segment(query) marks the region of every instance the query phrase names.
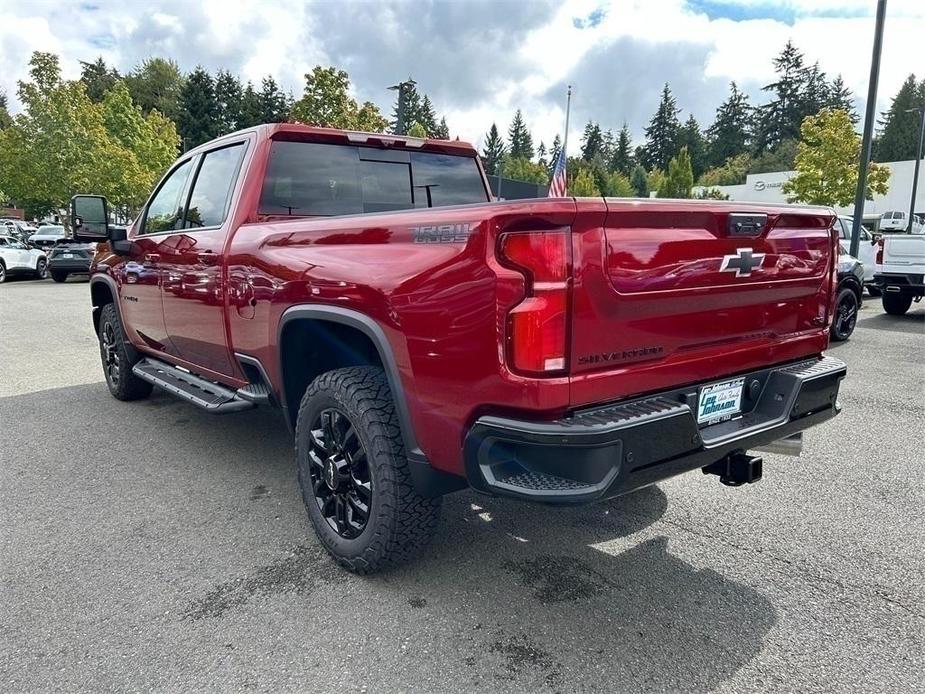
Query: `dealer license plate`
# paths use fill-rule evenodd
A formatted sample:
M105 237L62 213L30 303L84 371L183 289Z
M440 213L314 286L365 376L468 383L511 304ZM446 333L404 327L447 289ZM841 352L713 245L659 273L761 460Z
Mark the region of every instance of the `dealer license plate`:
M733 380L709 385L702 388L699 396L697 420L698 425L710 424L729 419L741 412L741 406L744 381L744 377Z
M74 256L73 254L69 253L65 253L61 254L62 259L63 258L73 258Z

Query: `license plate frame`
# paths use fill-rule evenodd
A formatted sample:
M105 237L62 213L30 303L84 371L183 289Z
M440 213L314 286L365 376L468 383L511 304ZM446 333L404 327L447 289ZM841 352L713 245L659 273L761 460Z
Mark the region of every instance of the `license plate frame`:
M70 253L64 253L60 255L62 259L73 259L74 255Z
M704 386L699 390L697 402L697 425L703 427L729 420L741 414L745 377L741 377L714 383ZM714 397L710 400L710 396Z

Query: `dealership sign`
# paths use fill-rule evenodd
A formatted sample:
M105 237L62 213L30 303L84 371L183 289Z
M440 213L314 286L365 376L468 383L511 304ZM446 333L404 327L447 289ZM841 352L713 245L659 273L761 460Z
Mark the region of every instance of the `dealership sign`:
M766 189L780 188L783 184L783 181L778 181L766 182L760 179L755 181L754 186L755 191L762 191Z

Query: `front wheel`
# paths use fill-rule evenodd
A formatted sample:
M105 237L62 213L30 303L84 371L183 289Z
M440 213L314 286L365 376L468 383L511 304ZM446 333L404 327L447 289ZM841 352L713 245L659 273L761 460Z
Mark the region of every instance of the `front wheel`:
M40 258L37 262L35 273L36 279L45 279L48 275L47 266L47 262L45 258Z
M126 340L119 314L114 304L105 304L101 312L99 327L99 341L101 358L107 385L111 394L118 400L129 401L145 398L151 393L153 385L139 378L133 373L132 368L138 360L137 356L132 358L126 346Z
M322 544L341 566L354 573L368 574L409 559L431 538L439 519L440 499L422 498L412 484L398 420L388 382L380 367L349 367L324 373L315 379L305 392L299 410L296 429L296 449L299 481L309 518Z
M882 296L882 302L884 310L891 315L904 315L910 308L912 301L912 295L894 292L884 292Z
M831 338L835 341L843 341L848 339L856 326L859 303L858 297L852 289L846 287L840 290L837 298L835 314L831 328Z

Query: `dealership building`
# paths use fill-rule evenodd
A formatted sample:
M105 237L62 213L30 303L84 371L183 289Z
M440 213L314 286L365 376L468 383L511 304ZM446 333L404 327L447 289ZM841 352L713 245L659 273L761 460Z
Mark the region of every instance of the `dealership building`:
M910 204L915 160L883 163L890 171L887 194L875 195L873 200L867 200L864 207L865 215L895 210L908 212ZM744 184L714 187L728 195L730 200L769 203L787 203L786 197L782 191L783 184L797 172L794 171L781 171L748 175ZM916 213L925 214L925 183L921 180L924 174L920 173L920 181L917 189L915 209ZM853 214L853 205L849 207L837 207L837 212L844 214ZM925 170L925 164L919 167ZM695 191L702 189L698 186Z

